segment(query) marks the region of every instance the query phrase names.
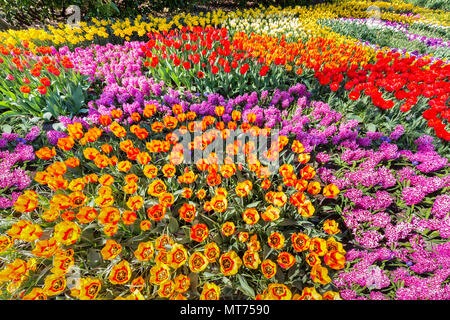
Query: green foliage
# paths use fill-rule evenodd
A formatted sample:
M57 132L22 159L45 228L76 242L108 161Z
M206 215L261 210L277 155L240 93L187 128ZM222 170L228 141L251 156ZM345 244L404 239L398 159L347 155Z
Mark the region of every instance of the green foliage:
M408 28L409 32L420 35L426 36L430 38L442 38L443 40L450 41L450 34L448 31L448 29L436 27L436 26L424 24L411 24Z
M87 11L87 17L103 18L107 18L116 17L120 15L120 11L116 4L112 1L108 0L95 0L97 1L92 1L93 3L89 5Z
M446 47L431 47L421 41L408 39L408 36L403 32L386 28L373 28L365 24L357 23L351 23L335 20L323 20L319 23L324 26L330 27L333 31L343 35L352 37L382 47L405 49L410 52L416 52L419 54L428 54L432 53L436 58L444 58L450 56L450 50ZM436 31L430 34L426 29L430 27L424 26L416 26L408 32L415 33L431 38L441 38L440 32ZM446 35L444 29L442 36L444 40L449 37ZM420 33L415 31L421 31Z
M417 6L424 7L432 9L440 9L448 11L450 11L450 2L447 0L404 0L405 2L410 3Z

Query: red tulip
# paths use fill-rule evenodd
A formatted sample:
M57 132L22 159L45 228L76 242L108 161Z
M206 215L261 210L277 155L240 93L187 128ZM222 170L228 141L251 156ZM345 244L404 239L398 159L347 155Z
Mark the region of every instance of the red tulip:
M264 66L260 69L259 74L261 76L265 76L268 72L270 68L268 67L270 66L266 66L266 65Z
M20 87L20 91L24 93L30 93L31 90L30 87L29 87L25 85Z
M151 66L154 67L156 67L157 66L159 62L159 58L156 56L152 58Z
M37 88L37 89L40 94L45 95L47 93L47 89L46 86L42 85Z
M191 67L191 65L189 61L185 61L183 64L184 69L189 70Z
M349 95L349 98L353 100L357 100L360 96L360 93L357 91L351 91Z
M330 84L330 89L335 92L336 91L339 89L339 83L335 82L334 82Z
M43 85L48 87L49 86L51 85L50 79L46 77L44 77L40 79L40 81Z
M247 71L249 68L249 66L246 62L245 64L241 66L240 71L241 75L244 75Z

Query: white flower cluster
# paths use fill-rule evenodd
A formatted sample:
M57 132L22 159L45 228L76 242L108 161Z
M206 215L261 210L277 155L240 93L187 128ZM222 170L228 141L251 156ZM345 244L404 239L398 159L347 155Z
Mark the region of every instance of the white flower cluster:
M296 17L292 14L281 14L266 15L260 14L254 17L245 17L247 18L240 17L231 19L226 22L227 28L234 31L241 31L249 34L253 32L256 34L276 37L280 37L281 35L285 35L286 39L290 39L307 38L312 30L306 29L300 18Z

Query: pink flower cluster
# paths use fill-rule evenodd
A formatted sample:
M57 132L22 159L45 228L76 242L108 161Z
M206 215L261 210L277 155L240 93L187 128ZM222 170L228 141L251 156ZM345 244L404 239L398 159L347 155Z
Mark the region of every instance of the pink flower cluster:
M346 257L350 268L340 273L334 283L340 291L343 299L450 299L450 285L445 281L450 274L450 244L444 240L450 238L450 197L445 192L450 186L450 177L448 173L448 159L440 156L434 149L431 137L424 136L416 140L417 151L399 150L398 145L384 140L378 148L366 144L341 149L341 156L339 162L342 166L337 176L326 163L318 171L325 183L335 183L341 190L344 201L342 216L345 224L352 234L351 248ZM357 141L347 127L345 137ZM382 292L394 292L396 295L387 295ZM339 140L342 148L343 142L339 139L333 137L335 141ZM401 129L395 129L400 135ZM405 166L405 162L411 163Z
M12 152L8 150L4 150L0 151L0 187L3 191L0 195L0 208L8 208L12 206L21 193L20 191L25 189L30 185L31 181L28 171L18 167L18 165L25 162L34 160L35 158L34 150L32 146L24 144L23 142L19 142L14 148ZM2 149L7 147L13 144L12 140L2 147ZM9 136L6 136L6 141L8 140ZM5 138L4 134L2 138Z

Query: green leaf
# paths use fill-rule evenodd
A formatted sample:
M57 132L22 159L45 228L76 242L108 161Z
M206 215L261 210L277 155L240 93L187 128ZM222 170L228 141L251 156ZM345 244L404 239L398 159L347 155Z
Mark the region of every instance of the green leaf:
M247 208L253 208L257 206L261 203L261 201L257 201L252 203L248 205L247 204Z
M351 114L347 115L348 120L349 119L353 119L356 120L360 122L363 122L363 120L360 116L352 114Z
M434 231L427 236L429 237L427 238L432 239L439 236L440 234L441 233L437 230L435 231Z
M109 8L113 10L116 14L120 14L120 11L114 2L111 2L107 5L109 5Z
M15 111L9 110L11 111L7 111L1 114L0 115L0 119L2 119L10 117L23 115L22 113Z
M217 274L209 272L205 272L207 271L203 272L202 274L205 278L209 278L216 277L217 275Z
M314 224L308 221L300 220L296 222L300 225L303 225L305 227L309 227L314 228Z
M190 280L190 286L191 290L197 294L198 294L198 289L199 275L196 273L191 272L188 276Z
M168 226L169 232L174 233L179 229L179 225L177 219L173 218L175 217L171 217L169 218L169 222Z
M245 278L240 274L237 275L239 282L239 290L245 294L245 295L251 297L253 300L255 297L255 291L249 285Z
M219 234L217 234L214 238L214 242L216 242L219 246L223 241L223 239L221 235Z
M72 99L74 103L73 107L71 108L70 113L75 114L79 113L80 109L84 102L84 95L82 90L80 87L76 87L75 91L73 91L72 95Z
M45 109L46 114L47 112L51 114L54 118L57 118L59 114L58 109L59 109L57 104L54 98L52 96L50 100L50 102L49 100ZM49 120L48 118L47 120Z
M293 280L297 278L301 271L299 268L290 268L288 272L288 276L289 280Z
M297 221L293 219L285 219L281 220L278 224L278 226L287 226L296 225L297 223Z
M5 108L10 108L10 106L7 102L3 101L0 101L0 106L7 107Z

